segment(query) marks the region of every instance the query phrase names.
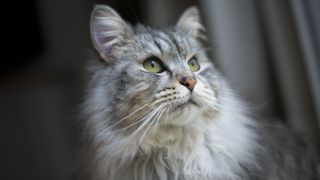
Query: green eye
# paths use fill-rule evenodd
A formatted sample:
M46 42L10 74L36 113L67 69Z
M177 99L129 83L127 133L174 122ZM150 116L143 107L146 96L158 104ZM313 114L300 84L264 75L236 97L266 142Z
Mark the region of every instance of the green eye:
M198 71L200 68L200 66L196 58L194 57L192 58L188 61L188 65L191 71L194 72Z
M151 57L147 59L143 62L143 67L148 71L152 73L159 73L163 72L165 68L163 66L161 60L157 59L159 58L153 57Z

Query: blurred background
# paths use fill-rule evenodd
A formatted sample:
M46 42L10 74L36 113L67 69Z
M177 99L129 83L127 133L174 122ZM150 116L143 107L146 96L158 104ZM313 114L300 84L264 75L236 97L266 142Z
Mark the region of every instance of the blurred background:
M77 105L82 102L84 91L84 65L91 47L89 36L89 20L90 12L94 4L108 4L118 11L124 19L134 24L138 22L156 27L174 24L182 12L191 5L197 5L202 12L203 21L207 28L211 50L211 58L241 97L251 103L253 114L260 119L282 121L294 130L304 133L315 143L319 143L320 109L320 1L316 0L202 0L99 0L30 0L28 1L8 1L1 8L8 8L11 12L2 15L2 23L4 55L1 59L0 72L0 86L1 168L0 179L6 180L31 179L59 180L72 179L72 171L79 146L79 129L76 122Z

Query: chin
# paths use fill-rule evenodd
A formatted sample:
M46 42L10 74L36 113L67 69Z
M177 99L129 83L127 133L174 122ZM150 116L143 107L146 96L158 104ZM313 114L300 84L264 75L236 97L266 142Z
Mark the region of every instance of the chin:
M201 114L202 109L199 105L195 104L192 100L189 100L189 101L183 104L179 105L175 108L171 109L168 113L168 117L163 117L165 118L163 121L164 124L180 126L188 125L188 124L192 123L198 119Z

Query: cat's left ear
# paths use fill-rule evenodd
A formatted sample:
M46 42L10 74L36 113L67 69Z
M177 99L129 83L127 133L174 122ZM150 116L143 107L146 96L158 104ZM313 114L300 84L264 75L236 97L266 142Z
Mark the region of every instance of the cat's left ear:
M205 34L204 36L205 29L201 22L201 20L198 8L194 6L193 6L185 10L185 11L179 19L177 25L176 23L176 28L179 30L191 35L197 38L203 39L205 38Z

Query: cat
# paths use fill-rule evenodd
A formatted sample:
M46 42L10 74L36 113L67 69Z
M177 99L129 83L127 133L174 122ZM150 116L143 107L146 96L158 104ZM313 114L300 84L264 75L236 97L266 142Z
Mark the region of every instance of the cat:
M90 26L92 42L97 55L89 66L90 78L88 85L88 92L85 98L82 111L83 141L83 153L79 179L90 180L111 180L122 179L151 180L155 179L166 180L176 179L183 180L260 180L319 179L319 161L317 151L298 136L280 125L267 125L251 118L246 109L247 104L241 101L218 71L207 55L205 43L206 38L205 29L201 22L198 9L192 6L185 11L174 26L161 29L155 29L139 24L133 27L123 20L111 7L104 5L96 5L92 11Z

